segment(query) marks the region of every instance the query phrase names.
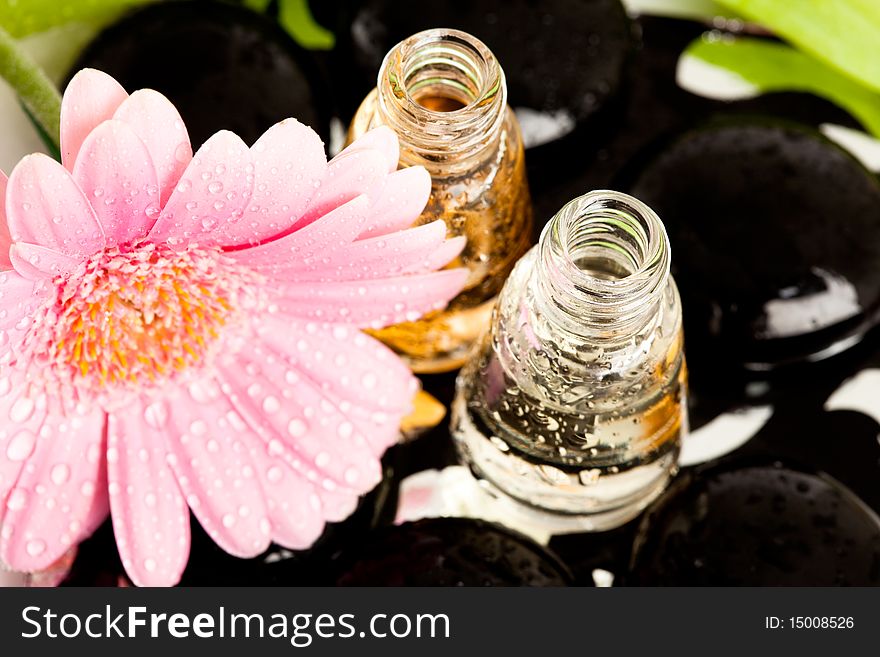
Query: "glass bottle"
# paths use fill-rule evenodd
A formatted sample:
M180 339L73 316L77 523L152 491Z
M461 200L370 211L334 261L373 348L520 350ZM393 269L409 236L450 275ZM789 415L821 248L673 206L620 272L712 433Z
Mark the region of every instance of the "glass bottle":
M679 294L670 272L670 251L665 230L656 213L635 198L613 191L593 191L568 203L548 222L537 245L520 260L503 289L488 332L459 377L451 427L461 459L519 522L535 523L552 532L605 530L631 519L661 492L676 469L681 436L687 427L686 378Z
M515 116L507 104L507 91L503 71L489 49L475 37L453 29L435 29L421 32L399 43L386 55L379 74L377 86L365 99L350 125L349 142L379 124L393 128L400 140L400 167L423 165L432 177L431 196L417 225L444 218L450 236L466 235L468 244L451 266L465 266L472 272L463 291L443 310L436 311L415 322L407 322L373 332L408 361L416 372L441 372L461 367L469 349L487 327L494 302L514 264L532 244L532 209L526 178L522 138Z

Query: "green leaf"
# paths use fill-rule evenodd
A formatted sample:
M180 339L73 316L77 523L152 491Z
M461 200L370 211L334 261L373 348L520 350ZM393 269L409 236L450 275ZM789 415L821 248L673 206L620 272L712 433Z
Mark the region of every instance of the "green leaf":
M10 84L21 99L30 115L42 128L45 134L57 148L59 142L59 132L61 97L56 87L39 66L22 50L17 42L4 30L0 27L0 74Z
M125 9L144 4L151 0L78 0L74 2L54 0L0 0L0 25L11 35L17 38L30 34L43 31L52 27L72 22L103 20L114 17Z
M731 12L718 4L718 0L626 0L624 4L629 13L640 15L647 15L694 20L711 20L717 17L731 18L735 17Z
M880 95L810 56L783 44L756 38L744 38L716 40L701 38L691 43L684 51L683 57L694 57L708 64L722 68L735 74L756 87L759 92L797 91L808 92L827 99L848 111L873 135L880 136Z
M280 0L278 21L281 25L295 41L305 48L313 50L328 50L333 48L335 44L335 37L333 33L317 23L312 16L307 0Z
M256 12L260 12L261 13L265 12L271 3L271 0L243 0L243 5L248 8Z
M722 4L746 18L757 21L805 51L874 89L880 91L880 2L876 0L717 0Z

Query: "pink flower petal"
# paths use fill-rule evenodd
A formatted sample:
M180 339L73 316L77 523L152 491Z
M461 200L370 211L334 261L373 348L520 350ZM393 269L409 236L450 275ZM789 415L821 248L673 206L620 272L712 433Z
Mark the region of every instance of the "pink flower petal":
M385 278L413 272L423 273L436 270L454 257L465 246L465 238L456 238L449 248L443 248L439 258L437 254L445 244L446 227L442 219L429 224L383 236L357 241L325 254L324 258L307 261L294 261L290 268L290 274L296 281L334 281Z
M220 376L222 384L230 389L234 405L241 414L265 439L271 452L287 459L290 464L315 484L316 490L334 491L341 487L359 494L372 488L382 478L379 462L343 411L322 391L319 384L311 379L298 360L301 351L292 354L253 347L236 354L237 365L233 367L223 366ZM301 346L313 349L317 339L308 340L304 334Z
M193 242L206 246L236 244L240 238L237 223L243 221L242 215L253 189L253 166L249 149L239 137L228 131L221 131L212 136L198 151L183 174L149 235L153 242L167 242L173 246L182 246Z
M333 491L329 491L322 489L319 494L321 501L322 514L327 522L339 522L348 518L356 509L360 500L360 496L356 494L340 489Z
M306 226L327 213L361 194L367 194L373 201L382 188L384 179L388 176L385 159L381 152L370 149L365 149L338 156L329 162L326 176L312 199L305 213L296 225L300 227Z
M338 461L333 460L340 446L330 442L325 449L314 452L314 427L300 424L303 419L294 417L285 427L281 421L270 422L266 415L265 410L248 395L234 394L235 405L262 436L265 441L267 453L285 462L296 474L309 483L319 502L315 504L313 496L309 496L310 510L320 511L320 517L324 520L333 522L345 519L356 507L360 494L372 488L381 476L378 457L363 453L355 459L358 469L350 472L357 474L359 481L354 481L351 473L348 478L353 482L340 486L338 479L345 480L345 475L333 477L327 471L333 472L338 470ZM285 406L294 393L289 386L283 394ZM321 412L329 414L332 407L329 401L325 400ZM224 374L224 385L231 386L232 371ZM364 469L377 471L366 477L360 476ZM287 374L285 380L292 381L296 370L288 369L293 375ZM296 395L305 388L296 382ZM295 407L295 412L303 412L305 407L300 405ZM299 444L303 436L307 436L305 445ZM315 397L310 391L309 399L314 401ZM254 382L247 387L253 390ZM357 486L359 490L353 490L351 486ZM331 421L325 417L324 424ZM305 389L311 390L308 383ZM351 458L343 452L342 456Z
M22 159L12 172L7 189L6 210L9 229L13 240L28 242L56 250L66 255L81 258L91 255L105 247L105 236L90 204L67 170L60 164L43 154L32 154Z
M83 525L94 505L101 477L106 417L98 408L90 410L79 408L66 414L50 413L46 416L25 466L21 471L15 488L10 494L0 536L0 558L16 570L32 571L45 568L65 553L81 535ZM21 495L21 502L9 507L15 495Z
M258 242L284 233L297 222L317 192L327 170L327 164L322 142L315 132L294 119L288 119L275 125L259 138L251 149L254 168L254 191L243 218L229 233L237 236L233 244L242 244Z
M156 173L150 154L143 142L127 124L117 120L101 123L84 141L73 169L73 177L90 202L106 236L108 245L125 244L146 236L159 214L160 207ZM136 93L126 103L135 99Z
M102 122L111 118L116 110L128 96L116 80L103 72L92 69L83 69L72 78L65 91L62 101L60 117L60 137L62 161L67 170L72 170L81 146L90 132Z
M78 536L74 539L74 543L79 543L92 535L107 519L110 513L110 505L108 489L107 468L106 458L101 458L99 471L95 481L95 485L96 489L92 504L82 522L82 527Z
M325 525L320 497L315 493L313 484L277 455L270 454L268 449L259 449L251 451L254 467L258 474L268 509L273 541L289 549L307 549L321 536Z
M3 518L10 492L15 486L20 472L35 446L38 433L46 414L46 403L45 396L40 396L35 400L28 397L28 388L24 374L16 371L9 367L0 367L0 424L3 428L0 432L0 519ZM11 504L14 508L24 502L27 495L25 491L18 491L12 499Z
M408 267L404 269L408 273L425 273L429 271L434 271L448 265L461 254L467 244L467 238L463 236L458 236L446 240L431 253L425 259L421 264Z
M381 153L386 163L387 172L392 172L398 169L399 153L399 142L395 132L386 126L380 126L365 133L342 151L340 156L361 150L375 150Z
M362 232L360 237L371 237L388 234L412 226L423 211L431 193L431 178L423 167L410 167L388 175L380 195L375 201L366 226Z
M276 317L267 317L262 320L261 337L266 343L282 353L297 353L299 366L341 408L346 408L346 415L365 437L374 454L380 457L389 446L398 442L400 420L412 409L411 401L419 386L418 381L403 362L385 346L356 329L343 325L323 325L310 331L299 322L291 324ZM300 340L305 334L321 347L302 351Z
M117 546L125 569L132 581L139 586L171 586L177 584L187 563L190 547L189 511L175 477L166 461L166 436L145 422L146 409L141 402L120 413L111 414L108 423L108 449L107 453L110 500Z
M0 170L0 270L8 269L12 265L9 256L9 250L12 242L7 224L5 208L5 202L8 177Z
M119 106L115 113L114 118L129 124L134 132L144 143L155 168L159 190L159 198L162 205L166 203L178 181L192 159L192 149L187 130L176 108L163 94L150 89L143 89L135 92Z
M453 269L438 272L393 278L324 283L319 285L306 281L299 283L276 283L275 290L279 296L277 305L284 314L294 317L334 323L350 324L362 327L377 328L406 321L413 321L429 311L443 308L462 288L468 276L467 269Z
M42 303L48 293L44 284L23 278L16 271L0 272L0 332L11 329L21 322L27 321L27 317ZM3 334L0 333L0 347L5 342Z
M34 281L53 278L54 276L70 272L79 264L79 260L48 248L24 242L17 242L10 248L10 260L16 272L22 277Z
M404 362L383 344L352 327L343 325L317 324L271 316L262 319L257 331L260 339L277 351L288 354L300 374L305 375L338 405L351 405L360 406L384 414L397 416L398 421L411 410L413 396L418 389L418 382Z
M248 266L276 271L303 266L307 263L315 262L329 253L339 249L351 242L361 230L369 209L369 200L365 195L361 195L333 210L308 226L278 239L252 248L227 253Z
M206 531L219 546L235 556L250 557L258 555L268 547L271 533L267 529L268 513L250 451L263 447L261 439L255 435L222 394L198 402L181 393L169 395L167 401L156 401L145 409L145 422L165 433L171 467L188 504Z

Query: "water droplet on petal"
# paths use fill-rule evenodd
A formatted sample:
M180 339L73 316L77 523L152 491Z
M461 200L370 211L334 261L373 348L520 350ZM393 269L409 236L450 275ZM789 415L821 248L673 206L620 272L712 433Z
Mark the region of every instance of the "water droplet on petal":
M166 425L168 418L168 410L166 405L163 401L158 401L148 405L144 412L144 419L148 425L155 429L162 429Z
M305 422L301 419L295 418L290 421L288 425L288 431L292 437L302 437L307 431L307 426Z
M33 400L27 397L21 397L13 404L9 412L9 417L12 422L20 424L30 419L33 414L35 406Z
M45 551L46 547L46 543L41 539L33 539L28 541L26 545L26 550L29 555L35 557L41 555Z
M13 436L9 441L6 452L7 458L11 461L18 462L26 460L32 454L36 440L36 435L27 430L22 430Z
M70 467L66 464L60 463L53 466L50 475L52 482L59 486L62 485L68 481L70 474Z
M14 511L21 510L25 505L27 501L27 492L23 489L15 487L8 497L6 505L8 509Z
M219 181L212 181L208 186L208 191L213 194L217 194L223 191L223 183Z
M344 476L345 482L350 485L354 485L360 477L360 473L355 467L350 467L345 470Z
M153 572L157 569L157 564L155 560L151 558L147 558L143 562L145 570L149 572Z
M174 154L175 158L178 162L183 163L191 158L191 146L186 142L181 142L176 148Z

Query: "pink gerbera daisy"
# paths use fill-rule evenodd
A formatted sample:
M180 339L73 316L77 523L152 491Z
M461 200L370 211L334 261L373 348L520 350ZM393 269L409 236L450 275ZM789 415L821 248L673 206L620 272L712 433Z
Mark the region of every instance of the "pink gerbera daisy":
M435 271L458 255L461 239L446 240L443 221L409 229L429 198L430 179L421 167L397 171L397 138L386 128L370 132L328 163L319 136L293 119L274 125L250 149L232 132L217 132L193 156L185 126L171 102L152 89L127 94L113 78L87 69L73 78L63 98L61 122L62 165L39 153L23 158L6 182L5 223L0 216L0 253L0 559L16 570L44 569L111 514L119 552L128 575L139 585L167 585L177 583L189 554L189 508L220 547L241 557L258 555L273 541L290 548L308 548L321 533L325 522L343 519L380 477L380 454L397 439L399 420L408 412L417 381L395 354L359 330L405 321L442 306L460 290L467 273L462 270Z

